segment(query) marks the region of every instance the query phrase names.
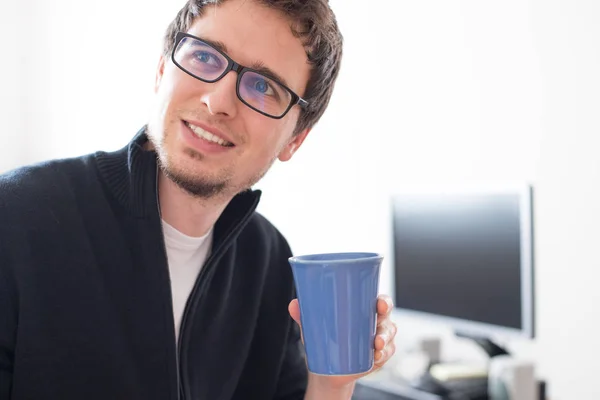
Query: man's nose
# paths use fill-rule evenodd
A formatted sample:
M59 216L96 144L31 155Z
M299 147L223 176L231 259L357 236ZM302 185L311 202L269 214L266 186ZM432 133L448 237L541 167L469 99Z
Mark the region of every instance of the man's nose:
M237 109L239 105L236 92L237 73L231 71L218 81L213 83L204 84L204 92L201 97L201 101L205 104L211 115L218 115L230 117L234 117L237 113Z

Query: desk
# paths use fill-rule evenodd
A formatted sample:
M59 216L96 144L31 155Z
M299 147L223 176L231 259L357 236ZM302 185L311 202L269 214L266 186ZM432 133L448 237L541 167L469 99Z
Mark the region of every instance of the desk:
M382 369L359 380L357 383L352 400L447 400L442 397L437 395L419 390L412 387L405 381L393 376L390 370Z
M359 381L356 386L352 400L445 400L441 397L436 395L423 392L414 389L406 385L390 382L379 382L375 383L371 382L361 382Z
M450 382L438 387L433 377L425 375L413 384L424 385L422 389L418 388L399 378L394 376L388 371L382 370L363 378L358 381L352 400L487 400L487 379L482 379L478 378L474 379ZM434 390L438 391L431 393Z
M367 379L363 378L357 383L352 400L453 400L459 396L441 396L418 390L396 379L387 378ZM546 399L546 385L545 381L538 381L538 392L536 398L542 400ZM487 395L480 392L476 397L478 399L487 399ZM461 400L465 397L460 396Z

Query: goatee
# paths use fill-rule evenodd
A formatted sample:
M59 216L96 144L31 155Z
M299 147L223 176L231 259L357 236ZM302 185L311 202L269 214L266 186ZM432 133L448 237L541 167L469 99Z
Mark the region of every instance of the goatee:
M191 176L182 171L178 171L165 163L161 161L160 155L157 159L158 165L165 176L179 187L190 195L197 198L206 199L214 198L220 195L222 195L227 187L227 182L223 181L215 182L199 176ZM202 155L193 151L193 154L189 154L194 158L201 159ZM192 152L190 149L188 152Z

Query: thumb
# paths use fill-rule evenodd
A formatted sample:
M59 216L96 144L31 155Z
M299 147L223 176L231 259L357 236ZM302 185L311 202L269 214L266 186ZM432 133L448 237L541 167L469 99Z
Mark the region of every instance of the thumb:
M299 304L297 299L294 299L289 303L288 310L292 319L300 326L301 326L300 312Z

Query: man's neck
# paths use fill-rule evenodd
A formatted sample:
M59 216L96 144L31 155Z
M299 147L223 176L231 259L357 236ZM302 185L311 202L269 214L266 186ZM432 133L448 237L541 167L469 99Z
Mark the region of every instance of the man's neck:
M200 237L205 235L216 222L231 199L227 198L218 197L214 199L200 199L192 196L179 187L169 179L161 172L159 172L158 186L160 207L163 220L183 234L194 237Z

